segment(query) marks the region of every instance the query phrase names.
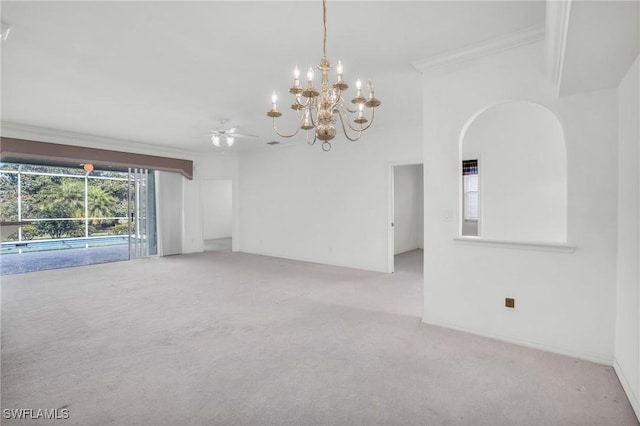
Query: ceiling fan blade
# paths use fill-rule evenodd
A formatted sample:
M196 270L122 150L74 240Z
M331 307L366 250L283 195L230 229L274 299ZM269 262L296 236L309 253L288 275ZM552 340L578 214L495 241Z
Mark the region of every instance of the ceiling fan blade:
M229 135L236 138L239 138L254 139L259 137L257 135L238 133L231 133L227 135Z

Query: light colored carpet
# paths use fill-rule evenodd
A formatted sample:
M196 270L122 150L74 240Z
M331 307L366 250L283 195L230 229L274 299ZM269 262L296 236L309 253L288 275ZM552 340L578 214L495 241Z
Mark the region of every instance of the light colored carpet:
M236 253L216 252L105 264L2 277L2 408L68 408L69 420L45 421L3 420L3 424L128 425L199 425L222 424L251 425L373 425L377 424L458 425L637 425L636 419L611 367L512 345L420 323L422 290L421 250L397 256L396 274L384 274Z
M204 240L203 244L205 252L217 251L230 252L232 251L232 238L222 238L220 239L214 239Z

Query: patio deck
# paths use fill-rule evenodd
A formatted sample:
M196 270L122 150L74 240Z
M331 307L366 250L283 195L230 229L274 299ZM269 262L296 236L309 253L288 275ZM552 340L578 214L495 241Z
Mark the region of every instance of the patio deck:
M129 259L129 249L128 244L106 246L45 251L18 253L8 253L0 255L0 275L8 275L52 269L63 268L109 262L120 261Z

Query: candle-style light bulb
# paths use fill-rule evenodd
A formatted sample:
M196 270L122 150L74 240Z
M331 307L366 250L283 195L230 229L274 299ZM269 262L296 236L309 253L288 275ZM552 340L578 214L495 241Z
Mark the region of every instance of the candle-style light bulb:
M340 60L338 60L337 67L336 66L337 73L339 77L342 77L343 73L343 66Z
M274 120L282 115L283 114L279 111L278 111L276 103L277 101L277 95L275 89L272 93L271 97L272 105L271 109L267 112L267 116L272 117Z
M313 82L314 76L314 72L311 66L310 66L307 73L307 79L310 84L314 83Z
M357 123L362 124L366 122L367 122L367 120L364 116L363 110L364 108L364 103L359 103L358 106L358 113L356 118L354 121Z
M299 81L300 71L296 63L294 70L293 75L294 73L294 82L293 86L294 88L298 88L300 86Z
M357 79L356 84L356 88L358 91L362 88L361 87L362 84L360 79Z
M369 79L368 83L368 87L370 92L373 92L373 83L371 79Z

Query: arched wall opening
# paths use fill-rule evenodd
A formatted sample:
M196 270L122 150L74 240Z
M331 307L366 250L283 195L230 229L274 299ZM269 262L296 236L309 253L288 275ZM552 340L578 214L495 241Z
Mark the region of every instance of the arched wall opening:
M460 137L460 164L462 170L462 160L478 159L478 211L477 236L488 239L515 241L567 242L567 171L566 146L562 126L557 116L547 108L539 104L527 101L502 101L486 106L471 116L463 127ZM461 172L460 197L461 235L473 235L465 231L463 181Z

